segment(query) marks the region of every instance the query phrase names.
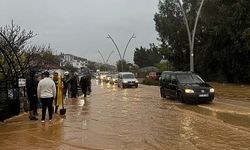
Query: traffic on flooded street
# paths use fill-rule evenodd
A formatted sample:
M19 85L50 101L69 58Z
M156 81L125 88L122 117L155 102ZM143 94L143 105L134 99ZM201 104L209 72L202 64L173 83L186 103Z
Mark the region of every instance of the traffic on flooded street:
M27 0L20 1L10 0L2 0L0 7L0 66L0 150L113 150L250 150L250 14L250 0L118 0L79 0L75 1L63 0L45 0L41 1Z
M137 88L133 87L129 88L120 88L115 84L111 84L92 79L92 93L86 99L82 96L75 99L69 99L65 100L66 116L61 116L55 113L52 122L46 121L43 125L39 120L32 122L28 120L28 113L11 118L0 124L0 149L33 149L37 147L41 149L98 149L112 149L116 150L139 149L157 150L164 149L192 149L250 149L250 112L249 108L250 104L249 100L250 96L249 86L245 86L225 84L209 83L215 88L216 94L215 98L212 103L195 105L185 104L169 97L163 98L160 95L160 86L150 86L139 84ZM243 91L242 89L248 89Z

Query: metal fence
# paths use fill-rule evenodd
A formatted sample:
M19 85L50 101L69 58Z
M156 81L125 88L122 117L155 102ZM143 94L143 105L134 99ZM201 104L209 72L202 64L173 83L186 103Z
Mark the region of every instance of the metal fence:
M24 76L23 69L18 57L17 52L18 51L8 40L0 31L0 38L1 42L0 49L0 121L2 121L15 115L18 115L20 112L20 97L19 78L23 78Z
M20 108L19 93L18 80L4 80L0 81L0 121L2 121L7 118L9 118L20 113Z

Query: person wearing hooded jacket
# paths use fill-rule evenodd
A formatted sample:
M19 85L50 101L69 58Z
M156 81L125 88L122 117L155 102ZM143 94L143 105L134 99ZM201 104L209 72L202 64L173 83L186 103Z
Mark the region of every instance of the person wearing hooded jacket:
M71 89L70 88L71 92L71 98L76 98L77 97L78 89L78 75L79 74L75 73L74 74L70 81Z
M85 99L87 97L87 93L89 85L89 81L86 75L83 75L80 80L80 86L82 90L82 94L83 92Z
M29 76L26 80L26 86L27 94L29 102L29 119L32 120L38 120L36 116L37 114L37 105L38 101L37 94L38 81L35 76L36 72L33 70L31 70L29 74Z

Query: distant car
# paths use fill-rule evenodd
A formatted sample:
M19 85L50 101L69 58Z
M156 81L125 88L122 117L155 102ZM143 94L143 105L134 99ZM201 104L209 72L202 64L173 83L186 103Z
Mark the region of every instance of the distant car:
M106 76L108 75L105 74L101 74L99 77L99 78L101 81L105 81L106 80Z
M172 97L178 99L182 102L187 103L200 103L205 102L209 103L213 101L215 93L215 90L210 85L203 81L201 77L194 73L190 72L181 72L179 71L175 72L169 71L165 71L161 73L160 82L160 91L161 97L165 97L167 96Z
M161 75L161 73L157 72L151 72L145 77L149 80L159 80L159 78Z
M106 75L105 82L108 82L106 83L110 82L111 78L112 78L110 74L108 75Z
M111 80L110 81L109 80L110 84L114 84L118 82L118 74L114 74L111 76Z
M120 72L118 75L118 87L126 88L127 87L133 87L137 88L138 86L138 80L137 80L132 72Z

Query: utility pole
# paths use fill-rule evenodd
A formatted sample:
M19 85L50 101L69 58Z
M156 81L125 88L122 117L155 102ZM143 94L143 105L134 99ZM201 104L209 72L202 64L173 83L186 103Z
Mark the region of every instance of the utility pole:
M194 72L194 51L193 53L194 47L194 43L196 30L198 22L198 21L201 11L204 1L205 0L202 0L197 13L195 22L194 27L191 35L190 29L187 18L186 13L183 7L181 0L178 0L178 2L180 6L181 10L183 14L183 18L186 26L189 42L190 52L190 71L193 72Z
M123 64L125 60L124 58L127 50L128 46L133 38L136 38L134 34L132 35L128 41L123 53L123 55L121 55L121 53L117 45L114 40L110 35L109 33L107 37L107 38L111 39L111 40L113 43L115 47L118 52L122 65L122 73L123 71Z

